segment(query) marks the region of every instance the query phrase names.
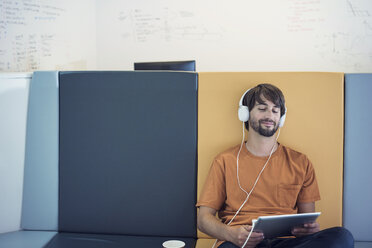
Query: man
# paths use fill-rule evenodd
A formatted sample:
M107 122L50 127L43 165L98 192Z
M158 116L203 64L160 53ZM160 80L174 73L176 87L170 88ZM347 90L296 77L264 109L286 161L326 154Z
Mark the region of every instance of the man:
M261 84L245 92L241 100L241 108L246 108L246 112L241 113L239 108L239 118L243 121L248 132L247 141L218 155L213 162L199 200L197 204L199 208L198 221L198 228L203 232L217 239L217 247L225 247L251 247L353 247L353 239L351 233L340 227L320 231L318 222L309 223L301 227L294 228L292 233L296 238L287 238L265 239L262 232L251 232L252 219L257 219L258 216L315 212L315 201L321 200L315 174L312 164L306 156L278 143L275 134L280 126L284 124L286 111L284 97L279 88L269 84ZM216 218L217 211L221 221Z

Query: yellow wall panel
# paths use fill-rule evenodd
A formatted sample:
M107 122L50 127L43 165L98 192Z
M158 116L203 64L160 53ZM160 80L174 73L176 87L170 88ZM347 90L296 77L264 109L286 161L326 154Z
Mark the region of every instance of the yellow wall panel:
M211 248L215 242L215 239L205 238L200 238L197 240L196 247L197 248Z
M248 89L260 83L272 83L281 89L286 99L286 105L288 110L285 124L281 131L279 142L296 150L306 154L312 162L316 171L322 200L316 203L316 210L322 212L319 222L322 229L342 225L343 153L343 124L344 118L343 83L344 73L308 72L246 72L242 73L213 72L209 73L199 73L198 152L198 198L213 159L217 154L241 142L242 134L242 125L237 116L238 103L242 94ZM208 237L199 231L199 237Z

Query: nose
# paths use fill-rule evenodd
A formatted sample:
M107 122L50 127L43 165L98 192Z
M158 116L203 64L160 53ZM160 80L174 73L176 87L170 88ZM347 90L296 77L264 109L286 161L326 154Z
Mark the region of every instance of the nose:
M273 120L274 120L274 118L275 114L274 114L272 109L268 108L267 109L265 112L265 116L264 114L265 118L267 118Z

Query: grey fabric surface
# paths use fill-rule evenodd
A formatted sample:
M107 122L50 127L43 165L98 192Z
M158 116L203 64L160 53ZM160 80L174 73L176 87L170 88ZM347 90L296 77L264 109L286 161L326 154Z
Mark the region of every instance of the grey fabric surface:
M15 231L17 232L12 232L1 234L0 235L0 247L5 248L41 248L45 246L53 237L56 233L57 232L41 231Z
M29 91L29 99L27 119L25 157L24 179L21 228L23 229L36 230L57 230L58 212L58 72L54 71L46 72L34 72L32 78Z
M372 74L345 74L345 138L344 161L344 215L343 213L344 226L351 231L356 241L372 241L372 216L371 212L372 206L372 195L369 190L372 189L372 166L371 162L372 140L372 130L371 132L372 120L371 110L372 102Z
M372 248L372 242L355 242L355 248Z
M196 237L196 209L197 117L197 73L169 72L60 72L60 166L59 231L68 232L186 237Z

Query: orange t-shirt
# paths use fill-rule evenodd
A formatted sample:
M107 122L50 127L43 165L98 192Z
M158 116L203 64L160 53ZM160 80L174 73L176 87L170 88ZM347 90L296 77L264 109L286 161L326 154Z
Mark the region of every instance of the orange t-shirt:
M272 155L256 186L247 202L230 225L251 225L252 219L256 219L260 216L270 215L289 214L297 213L296 202L312 202L320 200L320 196L315 174L313 167L307 156L282 145L279 144L278 148ZM246 198L246 193L239 188L237 180L237 156L240 146L240 144L218 155L213 162L206 180L198 202L196 206L205 206L210 207L218 211L218 215L222 222L226 224L230 221ZM252 154L243 146L239 158L239 176L241 187L249 193L258 175L269 157L257 157Z

